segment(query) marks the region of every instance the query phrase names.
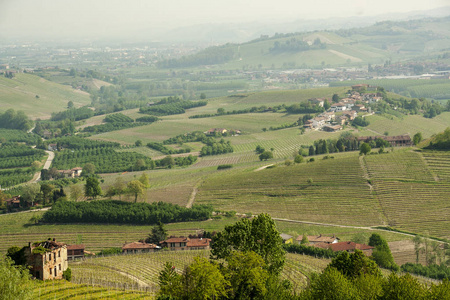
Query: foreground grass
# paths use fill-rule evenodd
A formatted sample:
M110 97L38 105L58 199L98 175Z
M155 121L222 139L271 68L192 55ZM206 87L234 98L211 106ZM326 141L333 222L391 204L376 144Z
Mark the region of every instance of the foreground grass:
M45 282L37 281L33 290L33 299L47 300L54 299L121 299L155 299L150 293L143 291L121 289L96 285L91 283L87 284L76 284L62 280L54 280Z

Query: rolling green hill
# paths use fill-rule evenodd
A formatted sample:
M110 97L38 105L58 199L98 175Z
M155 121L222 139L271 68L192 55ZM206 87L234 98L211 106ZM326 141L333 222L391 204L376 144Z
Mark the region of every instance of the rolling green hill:
M72 101L76 107L90 104L89 94L81 91L75 90L70 87L48 81L40 77L31 74L17 73L14 78L10 79L0 76L0 111L4 111L10 108L24 111L29 117L34 119L38 118L45 119L49 118L52 112L57 112L66 109L68 101Z
M323 66L339 66L351 64L383 63L387 60L397 59L402 60L417 57L423 54L437 53L450 47L450 31L445 28L450 28L450 17L433 18L396 22L388 21L380 22L368 27L327 31L299 33L276 34L272 37L263 37L243 44L229 44L219 47L209 48L196 54L184 57L176 63L172 62L171 67L180 67L218 64L224 69L245 68L277 68L286 67L293 68L298 67L307 68ZM228 59L224 60L220 53L227 53ZM315 42L320 41L319 47Z

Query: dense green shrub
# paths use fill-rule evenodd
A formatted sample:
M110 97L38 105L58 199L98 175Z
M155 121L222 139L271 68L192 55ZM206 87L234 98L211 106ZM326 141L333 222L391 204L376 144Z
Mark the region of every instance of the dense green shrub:
M283 247L288 253L303 254L312 256L317 257L332 258L337 256L338 252L334 252L333 250L329 249L325 249L312 246L303 245L297 244L284 244Z
M450 279L450 267L447 266L443 264L440 265L434 264L428 266L424 266L420 264L407 263L403 265L402 264L401 269L402 271L419 275L435 279L441 280L446 279Z
M141 224L152 225L161 222L165 223L206 220L212 217L213 207L206 205L195 205L191 208L187 208L173 204L161 202L153 203L132 203L114 200L105 200L103 201L79 202L58 202L49 210L43 215L43 222L52 223L104 223L127 224Z

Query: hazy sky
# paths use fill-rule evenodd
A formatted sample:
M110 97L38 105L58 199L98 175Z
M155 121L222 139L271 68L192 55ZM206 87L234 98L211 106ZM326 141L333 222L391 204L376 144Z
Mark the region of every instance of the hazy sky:
M427 10L443 6L450 5L450 0L293 0L158 0L26 0L0 0L0 36L9 38L15 36L23 37L42 36L83 36L96 37L131 34L142 29L155 31L162 28L173 28L192 24L234 22L243 22L259 20L263 22L276 21L290 21L303 18L313 19L318 18L360 16L370 16L388 13Z

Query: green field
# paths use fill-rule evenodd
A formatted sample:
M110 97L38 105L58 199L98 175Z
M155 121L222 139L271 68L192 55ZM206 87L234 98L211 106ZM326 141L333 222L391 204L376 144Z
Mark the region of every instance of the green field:
M367 117L371 124L367 128L374 131L379 135L383 135L383 133L387 131L391 135L397 135L408 134L412 137L416 132L421 132L424 138L428 138L437 133L443 131L450 126L450 112L445 112L431 119L425 118L419 115L413 115L403 116L403 118L399 118L389 115L385 116L379 115L373 115ZM374 135L374 132L368 132L367 135Z
M116 287L107 287L101 286L96 282L90 282L86 284L78 284L69 282L62 280L52 280L54 281L38 282L37 281L33 289L33 299L47 300L56 299L80 299L78 300L87 299L125 299L123 300L132 299L155 299L149 292L134 290L126 290L118 286Z
M8 79L2 76L0 78L0 91L1 97L0 106L0 110L4 111L11 108L24 111L29 117L35 119L37 118L46 119L50 118L52 112L57 112L66 109L68 101L72 101L76 107L90 104L91 101L88 93L82 92L74 89L70 87L51 82L35 75L21 73L17 73L13 79Z

